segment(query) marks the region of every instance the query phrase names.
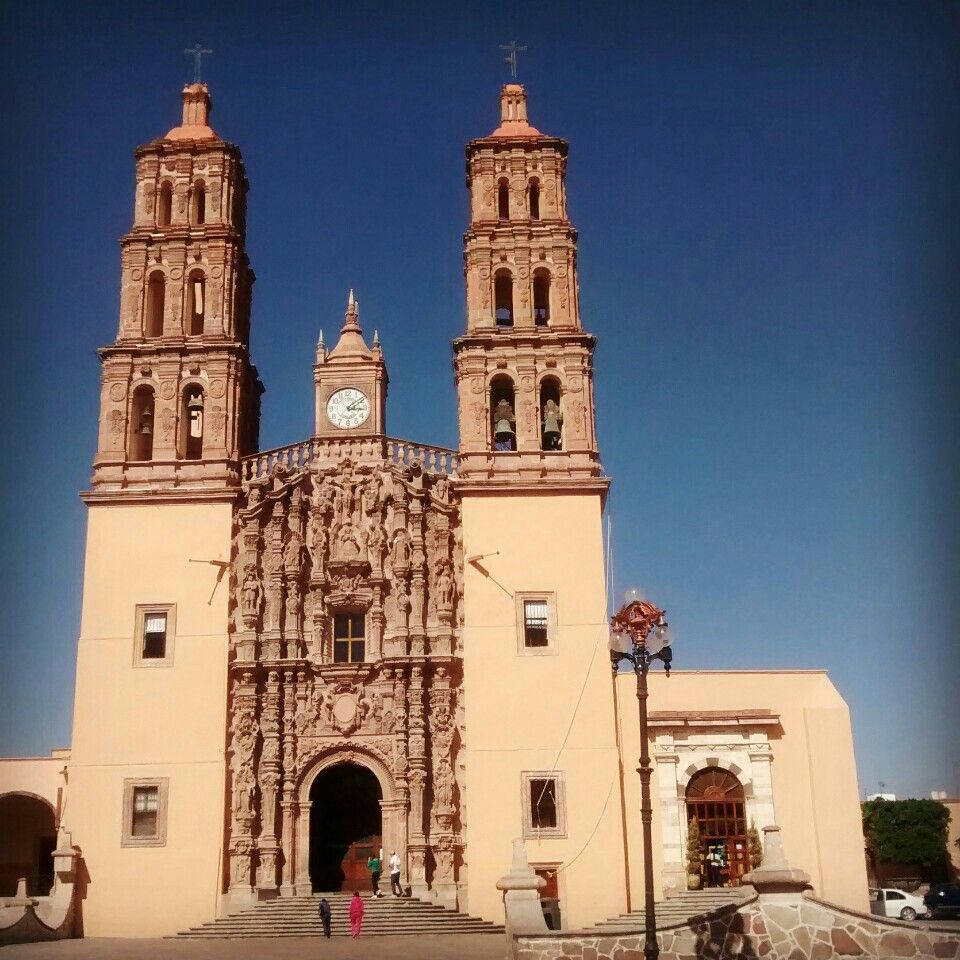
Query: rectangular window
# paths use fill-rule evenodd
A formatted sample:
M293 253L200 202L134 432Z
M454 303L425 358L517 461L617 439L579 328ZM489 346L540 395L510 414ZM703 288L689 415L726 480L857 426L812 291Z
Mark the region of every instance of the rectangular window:
M531 812L531 821L533 828L537 830L548 829L556 829L557 823L556 783L554 779L533 778L529 781Z
M163 658L166 653L167 613L153 613L145 615L142 656L145 659Z
M159 803L159 786L140 786L134 787L133 794L131 836L140 838L145 837L155 838L157 834Z
M556 595L551 592L530 592L522 591L515 594L516 600L516 613L518 653L522 655L554 655L558 653L557 640L558 631Z
M149 779L124 779L123 784L123 817L121 846L163 846L166 842L166 834L168 778L151 778Z
M528 600L523 603L524 617L524 645L529 648L544 647L548 646L548 606L546 601L534 601Z
M560 771L529 771L521 773L522 794L523 834L525 838L561 838L566 836L566 824L564 774Z
M133 662L136 667L161 667L173 665L173 651L176 620L176 608L174 604L138 604L135 609Z
M334 663L356 663L363 662L365 658L365 617L361 614L335 614L334 619Z

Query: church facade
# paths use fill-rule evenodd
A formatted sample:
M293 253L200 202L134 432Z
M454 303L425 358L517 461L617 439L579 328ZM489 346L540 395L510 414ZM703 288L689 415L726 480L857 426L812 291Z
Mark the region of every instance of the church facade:
M497 879L508 867L511 840L521 835L567 927L583 927L641 902L639 800L633 758L639 750L632 676L611 677L602 524L608 480L601 468L595 430L592 336L581 326L575 230L566 212L567 143L532 127L522 86L503 86L499 127L466 147L470 218L465 237L466 328L453 342L461 443L455 451L391 438L387 433L387 366L379 342L367 343L352 290L336 344L318 343L314 364L315 426L312 438L278 450L258 449L261 384L249 350L253 275L245 252L246 178L240 151L212 130L207 87L184 88L182 124L137 150L133 226L122 239L118 338L102 350L100 429L88 504L88 528L72 745L49 759L0 761L0 804L28 796L51 807L45 831L77 846L84 861L81 914L89 935L140 936L171 933L268 899L364 885L367 854L399 852L410 895L501 921ZM820 892L848 906L864 907L866 892L853 747L847 708L823 673L682 673L652 680L657 895L686 888L688 823L695 815L725 854L724 883L735 884L748 867L748 827L780 823L790 858L813 874ZM0 835L0 882L27 872L42 896L41 856Z

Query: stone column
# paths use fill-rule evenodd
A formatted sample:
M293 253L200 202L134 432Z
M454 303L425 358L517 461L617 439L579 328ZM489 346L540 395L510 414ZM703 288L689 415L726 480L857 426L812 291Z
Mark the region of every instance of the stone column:
M295 895L302 896L312 894L312 885L309 870L310 838L310 809L312 805L311 801L301 801L299 805L299 816L295 823L294 847L296 852Z
M538 891L547 883L544 879L537 876L528 863L525 852L523 840L518 838L513 841L513 854L511 867L508 873L495 884L504 894L505 921L508 943L512 943L512 935L517 934L544 934L548 933Z
M679 761L672 734L666 733L656 735L653 754L660 811L661 843L663 854L662 884L665 897L677 896L687 889L685 856L686 832L685 802L679 795L677 774Z
M749 815L759 830L776 823L776 817L774 807L771 766L773 757L771 747L764 732L750 734L749 752L751 779L753 786L753 798L748 804Z

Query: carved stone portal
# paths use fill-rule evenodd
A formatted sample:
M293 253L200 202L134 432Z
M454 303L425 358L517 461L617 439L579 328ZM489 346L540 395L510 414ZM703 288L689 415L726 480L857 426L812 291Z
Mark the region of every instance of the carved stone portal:
M462 672L458 656L462 562L459 508L455 485L444 475L434 477L386 462L320 460L294 473L279 464L268 477L247 483L236 516L232 578L230 781L228 854L231 897L237 903L268 896L309 892L309 785L319 765L356 762L374 767L385 787L381 803L384 848L397 849L405 859L404 877L417 893L455 906L463 805L455 774L460 735L454 719ZM352 640L346 645L335 636L338 615L349 621Z

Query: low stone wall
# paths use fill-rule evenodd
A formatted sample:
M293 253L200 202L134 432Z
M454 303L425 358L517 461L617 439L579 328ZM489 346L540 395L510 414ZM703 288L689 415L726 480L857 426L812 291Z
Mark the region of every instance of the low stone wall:
M657 929L661 960L750 960L757 957L778 960L829 960L833 958L856 957L866 960L893 960L900 957L916 960L960 960L960 933L934 924L896 921L850 911L808 895L778 900L760 898L676 925ZM643 930L628 934L600 935L576 932L546 936L514 936L511 947L516 960L643 960Z

